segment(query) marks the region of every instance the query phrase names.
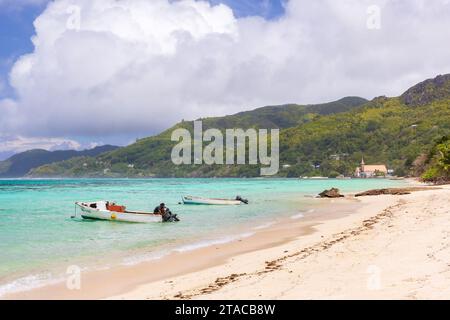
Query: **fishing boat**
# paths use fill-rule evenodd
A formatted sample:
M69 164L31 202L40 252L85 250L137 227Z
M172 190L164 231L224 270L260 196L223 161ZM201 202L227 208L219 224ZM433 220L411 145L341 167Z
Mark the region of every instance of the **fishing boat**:
M239 196L236 197L236 199L230 199L210 198L206 198L191 196L183 196L182 199L183 204L207 205L233 205L248 204L248 200L244 199L243 199Z
M162 216L158 214L136 211L132 211L126 210L126 207L117 205L115 203L107 201L98 201L96 202L76 202L75 205L81 209L81 217L84 219L88 219L105 220L121 222L144 223L158 222L162 222ZM76 211L75 214L76 217Z

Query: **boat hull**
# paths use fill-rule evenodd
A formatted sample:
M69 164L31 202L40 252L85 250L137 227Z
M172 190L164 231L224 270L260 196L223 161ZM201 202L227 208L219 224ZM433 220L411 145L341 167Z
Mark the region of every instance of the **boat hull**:
M147 223L162 222L162 218L160 215L152 214L140 214L123 212L115 212L107 210L94 209L84 205L80 203L75 203L81 210L81 218L86 219L103 220L119 222L140 223Z
M199 197L186 196L181 198L184 204L201 205L239 205L243 203L239 200L219 199L203 198Z

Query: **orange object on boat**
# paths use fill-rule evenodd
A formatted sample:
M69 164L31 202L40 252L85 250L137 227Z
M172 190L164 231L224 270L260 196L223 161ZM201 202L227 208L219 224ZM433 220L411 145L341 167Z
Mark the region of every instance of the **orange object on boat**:
M121 206L117 205L113 204L115 205L109 205L107 206L107 210L115 212L124 213L126 209L126 207L125 206Z

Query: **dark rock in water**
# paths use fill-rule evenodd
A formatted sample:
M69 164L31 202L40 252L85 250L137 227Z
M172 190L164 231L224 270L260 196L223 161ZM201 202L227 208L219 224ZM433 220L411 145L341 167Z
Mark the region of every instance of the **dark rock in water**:
M339 189L335 188L331 188L330 190L325 190L319 194L319 197L322 198L337 198L344 197L344 195L341 195Z

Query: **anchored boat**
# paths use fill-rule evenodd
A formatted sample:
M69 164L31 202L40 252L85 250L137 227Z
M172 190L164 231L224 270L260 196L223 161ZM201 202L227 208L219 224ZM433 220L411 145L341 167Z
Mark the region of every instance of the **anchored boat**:
M126 207L117 205L114 203L106 201L98 201L96 202L77 202L75 203L77 207L81 208L81 215L83 219L88 219L105 220L122 222L143 223L158 222L162 222L162 216L159 214L149 213L147 212L131 211L126 210Z
M206 198L191 196L183 196L182 199L183 204L207 205L239 205L243 203L248 205L248 200L244 199L243 199L239 196L236 197L236 199L228 199L210 198Z

